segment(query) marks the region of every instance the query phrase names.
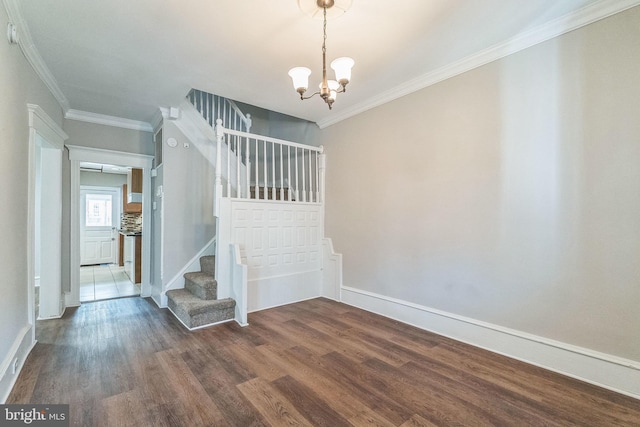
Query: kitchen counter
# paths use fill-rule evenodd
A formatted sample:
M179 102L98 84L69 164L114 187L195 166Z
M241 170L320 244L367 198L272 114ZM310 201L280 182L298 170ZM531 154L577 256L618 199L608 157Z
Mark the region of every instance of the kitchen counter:
M141 236L143 232L139 231L129 230L121 229L116 230L121 234L125 236Z

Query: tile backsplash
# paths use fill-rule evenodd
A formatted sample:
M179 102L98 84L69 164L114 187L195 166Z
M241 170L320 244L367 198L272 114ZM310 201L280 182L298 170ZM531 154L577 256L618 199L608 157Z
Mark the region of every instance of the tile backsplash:
M120 229L138 232L142 231L142 213L122 213L121 225Z

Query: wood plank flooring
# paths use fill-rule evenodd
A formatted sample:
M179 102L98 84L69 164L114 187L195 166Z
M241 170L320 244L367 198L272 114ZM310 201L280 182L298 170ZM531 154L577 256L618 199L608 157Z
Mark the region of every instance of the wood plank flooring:
M317 299L250 314L248 328L229 323L188 333L166 310L158 309L150 299L126 298L86 304L76 309L68 309L63 319L38 322L38 342L27 360L7 403L69 403L72 425L85 426L376 426L399 426L404 427L453 425L472 426L640 426L640 401L399 323L334 301Z

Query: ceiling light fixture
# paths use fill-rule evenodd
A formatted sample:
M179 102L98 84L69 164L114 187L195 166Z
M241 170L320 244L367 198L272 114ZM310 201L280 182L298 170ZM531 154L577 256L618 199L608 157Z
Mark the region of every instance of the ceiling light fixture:
M338 58L331 62L331 67L335 73L336 80L327 80L326 59L326 43L327 35L326 31L327 21L327 10L334 6L336 0L316 0L317 7L322 9L323 17L323 33L322 56L322 80L319 86L320 90L305 98L304 93L308 90L310 69L305 67L296 67L289 70L288 74L292 79L294 88L300 95L301 100L309 99L317 94L325 101L330 109L335 101L338 93L342 93L346 91L345 87L349 82L351 78L351 69L354 64L354 60L348 57L344 57Z

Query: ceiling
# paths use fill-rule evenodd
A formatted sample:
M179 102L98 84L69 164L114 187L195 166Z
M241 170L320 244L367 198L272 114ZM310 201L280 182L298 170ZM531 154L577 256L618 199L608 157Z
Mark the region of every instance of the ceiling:
M5 0L11 15L19 14L19 35L23 36L22 46L41 58L52 85L57 87L63 106L69 109L151 123L159 107L176 106L192 87L260 107L327 125L447 77L474 67L639 3L635 0L407 0L400 2L376 0L354 0L346 14L328 21L327 60L350 55L356 62L346 94L339 95L332 111L318 98L301 102L286 72L295 65L312 68L310 86L316 86L321 75L322 21L305 15L299 8L296 0L134 0Z

